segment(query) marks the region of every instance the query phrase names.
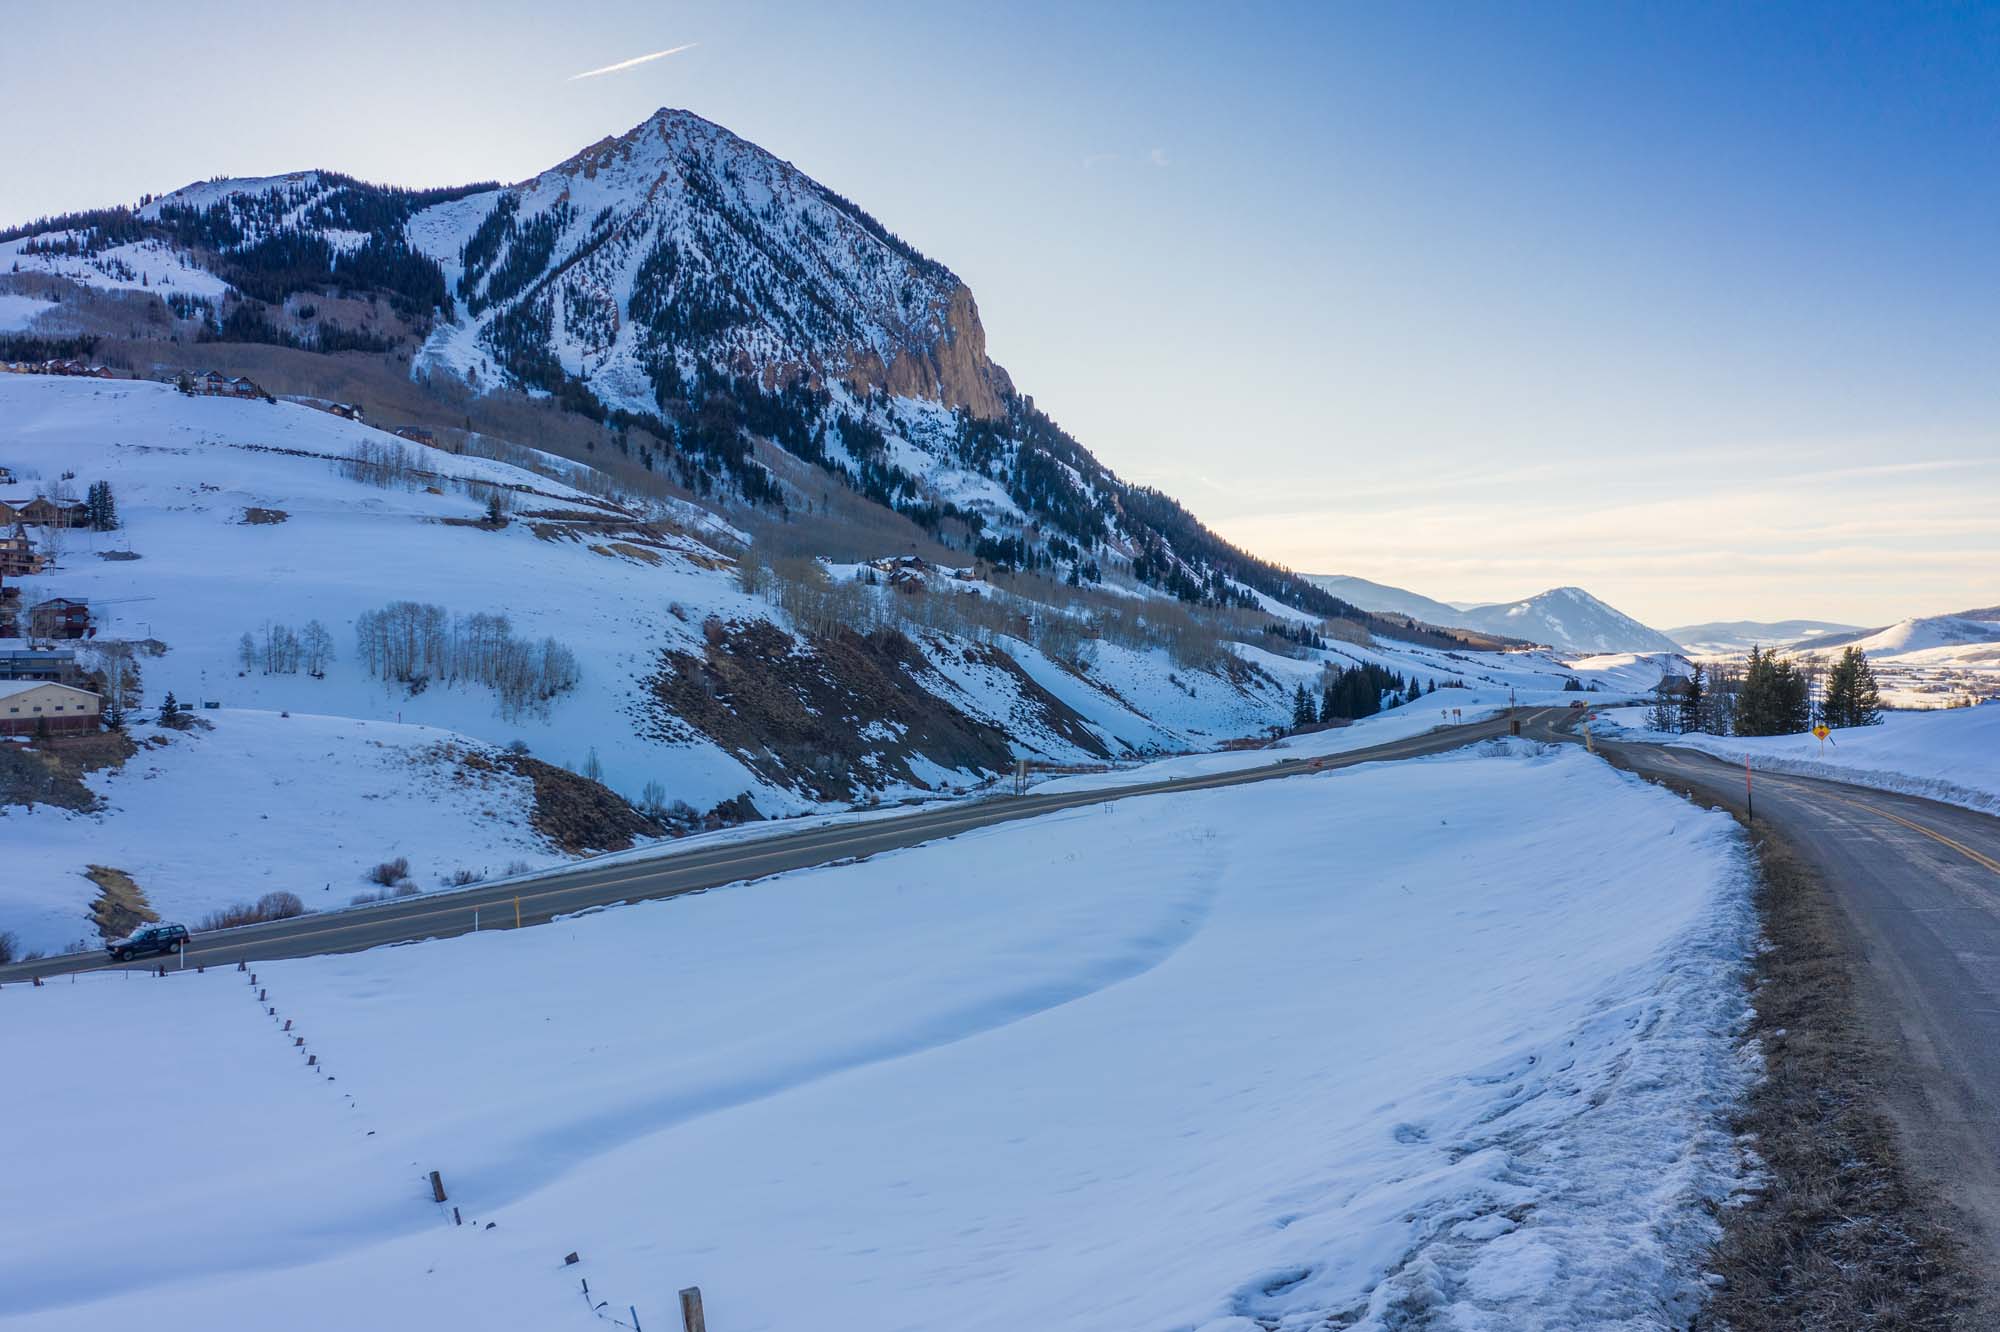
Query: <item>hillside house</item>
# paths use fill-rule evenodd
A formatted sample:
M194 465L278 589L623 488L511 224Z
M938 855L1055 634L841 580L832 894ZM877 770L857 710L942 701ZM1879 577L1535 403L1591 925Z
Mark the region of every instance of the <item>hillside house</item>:
M74 650L35 646L20 638L0 639L0 681L31 680L59 681L74 678L78 672Z
M33 735L43 729L56 734L97 731L100 722L101 697L91 691L51 681L24 680L0 683L0 735Z
M334 402L326 405L325 410L334 415L352 421L363 422L363 409L356 404Z
M100 378L108 379L116 377L116 373L107 367L69 359L58 359L30 362L9 362L6 368L17 373Z
M191 392L196 395L241 398L257 398L265 396L262 388L246 378L226 376L217 371L210 369L197 372L189 378Z
M28 612L28 622L31 634L38 638L61 639L77 639L87 637L91 629L90 611L87 602L67 597L55 597L30 605Z
M429 447L436 447L435 441L432 431L426 428L415 426L403 426L396 429L393 433L399 438Z
M13 525L10 531L0 537L0 577L18 577L40 573L43 563L42 558L36 551L17 515L12 518Z
M56 501L44 496L37 496L24 502L12 502L9 506L13 511L15 522L25 525L70 527L84 525L89 518L86 504ZM0 515L0 521L5 521L4 515Z

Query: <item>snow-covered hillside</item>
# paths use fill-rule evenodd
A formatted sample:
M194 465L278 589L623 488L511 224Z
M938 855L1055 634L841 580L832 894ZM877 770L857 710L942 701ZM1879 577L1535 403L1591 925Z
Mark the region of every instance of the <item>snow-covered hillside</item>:
M51 804L0 808L8 868L0 880L0 924L23 950L89 950L100 942L88 912L99 891L88 875L92 867L109 867L129 879L156 912L188 923L272 891L292 892L311 910L346 906L359 894L383 891L367 877L374 866L404 858L415 889L437 889L462 874L484 879L548 865L568 857L536 829L532 781L508 768L489 747L437 728L348 718L222 708L206 712L186 731L135 723L130 730L138 751L118 767L93 774L86 781L101 805L88 813Z
M1075 624L1061 660L1036 645L1079 610L1014 604L1003 587L935 569L826 564L823 608L855 632L816 637L799 628L786 588L747 591L727 524L691 505L618 496L600 475L544 455L536 469L417 446L302 404L194 397L148 382L0 374L0 462L16 470L19 491L109 484L121 526L61 532L50 568L24 581L33 601L64 595L90 603L95 637L78 645L85 667L108 667L129 649L142 716L171 694L217 724L88 779L104 807L94 813L10 812L4 824L33 846L0 909L0 924L32 947L64 946L88 931L88 865L108 863L136 874L154 909L180 919L281 886L315 906L343 904L373 863L407 854L424 889L452 870L559 856L513 804L494 826L435 783L403 802L443 801L434 818L410 826L377 818L383 797L359 777L381 732L348 723L405 725L445 746L523 746L536 758L595 774L625 798L702 814L746 794L765 817L844 806L852 800L966 792L1009 768L1016 757L1070 764L1209 748L1289 720L1294 690L1319 691L1326 669L1365 663L1441 688L1433 709L1555 696L1573 677L1613 689L1645 688L1616 671L1576 670L1547 655L1466 653L1385 641L1307 649L1259 634L1206 664L1187 664L1142 638L1151 598L1135 587L1108 601L1131 609L1137 640ZM445 636L504 638L538 660L550 640L574 661L574 686L516 696L468 671L371 669L360 631L396 603L442 608ZM292 792L293 867L274 846L244 852L249 805L206 797L233 764L248 787ZM330 654L319 673L297 642L321 630ZM154 774L189 792L184 802L152 799ZM494 496L509 510L504 527L486 521Z
M1813 640L1801 646L1800 655L1822 662L1833 662L1849 645L1861 648L1878 677L1884 702L1898 708L1933 708L1955 705L1967 700L2000 697L2000 620L1949 615L1911 618L1875 632L1840 637L1823 646Z
M1405 589L1349 575L1308 575L1311 581L1336 596L1364 609L1406 615L1426 623L1442 626L1467 627L1460 608Z
M1831 645L1805 644L1806 650L1818 654L1834 654L1847 645L1857 646L1870 657L1903 657L1936 650L1983 649L2000 645L2000 622L1984 621L1955 616L1907 618L1877 632L1848 638L1845 642ZM1982 654L1975 652L1973 656L1991 655L2000 660L2000 653Z
M1076 811L843 866L511 932L255 967L276 1017L234 970L156 979L105 974L0 994L10 1056L35 1076L10 1103L10 1186L36 1205L0 1211L0 1329L473 1326L496 1331L594 1326L585 1297L647 1328L676 1327L675 1291L699 1284L717 1329L1106 1329L1687 1326L1702 1299L1698 1255L1739 1176L1726 1109L1751 1072L1734 1049L1747 1004L1738 969L1754 930L1735 825L1586 757L1499 743L1494 751ZM440 1170L449 1204L431 1202L427 1171Z

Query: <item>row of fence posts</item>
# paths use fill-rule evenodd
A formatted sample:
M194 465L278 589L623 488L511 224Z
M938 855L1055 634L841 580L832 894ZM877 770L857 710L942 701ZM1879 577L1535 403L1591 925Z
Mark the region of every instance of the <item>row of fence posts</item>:
M698 1285L679 1290L677 1297L684 1332L706 1332L702 1295ZM430 1170L428 1177L434 1203L442 1208L449 1200L440 1170ZM592 1301L587 1279L580 1278L581 1293L591 1311L600 1318L608 1317L603 1313L609 1301ZM635 1332L643 1332L635 1306L627 1305L632 1322L627 1325ZM572 1266L581 1261L579 1253L573 1251L564 1256L564 1266ZM454 1226L463 1224L459 1209L455 1204L451 1209ZM610 1321L621 1322L613 1317Z
M677 1297L683 1332L707 1332L701 1291L697 1285L678 1290ZM431 1170L428 1177L434 1202L441 1207L449 1201L440 1171ZM268 1003L268 987L258 987L257 1002L266 1007L267 1016L275 1018L275 1007ZM304 1037L292 1032L293 1019L283 1020L282 1033L294 1035L294 1048L304 1048ZM627 1306L632 1322L628 1325L636 1332L642 1332L635 1306ZM453 1225L463 1225L459 1207L452 1206ZM580 1261L578 1255L573 1252L565 1257L565 1266ZM586 1302L590 1303L587 1279L582 1281L582 1289ZM161 978L167 975L167 967L160 963L155 974ZM317 1055L308 1055L308 1068L317 1068ZM238 960L237 972L248 972L246 961ZM37 988L45 984L40 976L34 976L31 984ZM601 1317L604 1304L591 1304L592 1310ZM248 984L257 986L257 974L248 973ZM198 974L205 972L205 966L197 965ZM520 909L516 898L516 913Z

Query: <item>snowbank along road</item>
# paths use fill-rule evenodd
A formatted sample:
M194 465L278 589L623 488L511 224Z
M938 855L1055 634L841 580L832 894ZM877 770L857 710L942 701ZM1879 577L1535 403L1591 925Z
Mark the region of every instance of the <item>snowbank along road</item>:
M189 967L350 951L516 925L527 925L616 902L661 898L914 845L977 828L1131 796L1216 788L1291 776L1315 770L1437 753L1506 733L1507 721L1499 718L1473 722L1338 755L1277 761L1245 770L1093 790L996 798L898 817L836 825L667 853L656 859L629 859L454 893L432 895L194 936L182 957L163 959L168 965ZM68 954L0 968L0 984L110 966L101 952ZM148 958L126 965L148 969L161 965L162 958Z
M1857 998L1874 1033L1905 1067L1885 1081L1900 1097L1891 1108L1921 1175L1955 1204L1980 1231L1967 1239L1986 1270L2000 1270L2000 819L1954 805L1812 778L1755 773L1753 827L1771 828L1790 842L1837 904L1857 966ZM1623 767L1692 788L1735 810L1746 808L1743 766L1683 747L1598 742L1597 748ZM1561 738L1571 719L1540 714L1523 728L1535 738Z

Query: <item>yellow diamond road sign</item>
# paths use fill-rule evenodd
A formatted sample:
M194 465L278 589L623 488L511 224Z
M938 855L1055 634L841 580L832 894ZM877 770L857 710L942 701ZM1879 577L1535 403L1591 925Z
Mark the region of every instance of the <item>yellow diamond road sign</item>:
M1830 729L1823 723L1814 726L1812 732L1815 737L1823 741L1830 735Z

